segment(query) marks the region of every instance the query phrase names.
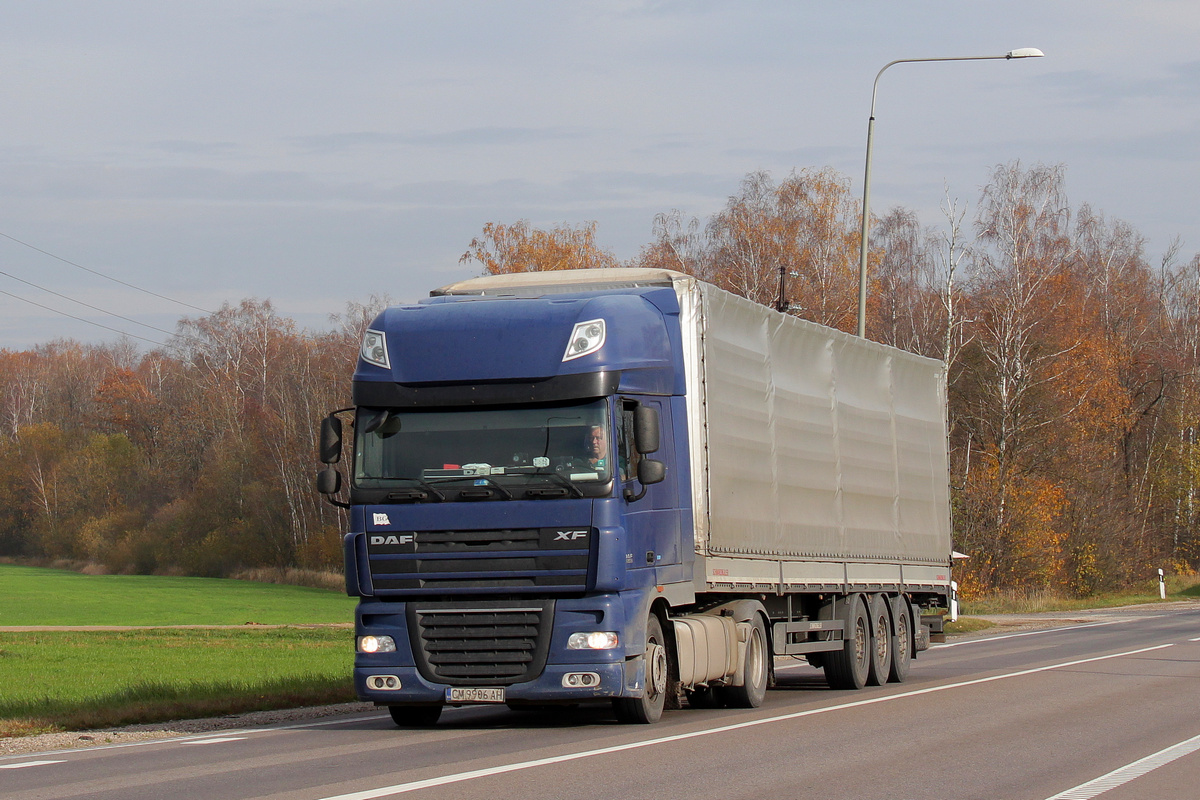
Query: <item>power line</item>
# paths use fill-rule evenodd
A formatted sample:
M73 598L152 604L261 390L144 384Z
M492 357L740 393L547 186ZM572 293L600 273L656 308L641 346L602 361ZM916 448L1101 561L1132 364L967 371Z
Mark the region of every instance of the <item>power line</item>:
M207 314L211 314L215 312L159 294L79 264L23 241L0 231L0 236L25 247L92 274L163 300L177 304Z
M83 318L72 315L0 289L0 293L20 301L25 302L43 309L78 321L150 343L158 346L176 350L181 349L176 345L168 344L124 331Z
M60 293L6 272L0 270L0 274L40 290L101 313L172 336L173 332L117 314Z

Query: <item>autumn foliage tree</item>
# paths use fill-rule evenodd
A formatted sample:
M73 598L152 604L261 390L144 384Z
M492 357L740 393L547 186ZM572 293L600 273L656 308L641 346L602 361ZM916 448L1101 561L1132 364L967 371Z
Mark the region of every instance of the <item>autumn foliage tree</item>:
M966 595L1007 589L1088 594L1134 583L1161 567L1179 571L1200 570L1200 257L1180 261L1176 245L1153 267L1133 226L1068 200L1064 167L1013 163L995 166L968 219L966 205L947 200L941 226L928 226L909 209L891 209L870 224L868 337L946 361L948 368L954 547L971 557L955 566ZM349 305L327 331L303 331L264 300L248 300L181 323L170 345L141 354L131 344L93 345L58 340L24 351L0 352L0 556L99 563L112 570L226 575L257 567L339 568L345 519L312 490L316 423L325 412L350 405L350 380L362 331L388 300L377 296ZM848 180L831 169L804 169L777 182L764 172L748 174L723 207L705 221L670 210L653 218L650 241L628 265L683 271L762 303L776 306L783 274L787 312L850 332L856 315L859 215ZM539 229L523 221L486 224L461 258L486 274L621 266L596 240L596 223Z
M460 259L461 263L479 263L488 274L608 267L618 266L618 262L612 255L597 246L595 240L595 221L575 227L565 225L547 230L532 227L527 219L510 224L490 222L485 225L481 235L473 239Z

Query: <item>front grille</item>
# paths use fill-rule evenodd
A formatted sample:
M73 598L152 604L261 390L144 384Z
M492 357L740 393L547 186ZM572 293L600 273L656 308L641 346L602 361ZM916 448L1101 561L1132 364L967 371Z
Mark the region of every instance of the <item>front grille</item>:
M418 669L427 680L454 685L503 685L530 680L538 676L545 665L553 620L553 601L526 603L506 601L490 601L481 603L408 604L409 628Z
M595 529L534 528L522 529L445 531L372 531L367 534L367 550L373 590L379 594L427 594L460 591L480 593L494 590L579 591L586 589Z

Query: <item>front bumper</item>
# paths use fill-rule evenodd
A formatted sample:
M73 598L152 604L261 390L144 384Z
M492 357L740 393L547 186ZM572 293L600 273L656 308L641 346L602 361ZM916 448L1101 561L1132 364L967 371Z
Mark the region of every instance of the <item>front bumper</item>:
M361 602L357 613L356 635L392 636L397 648L395 652L357 653L353 675L358 698L383 705L447 703L450 687L504 688L504 701L516 704L574 703L597 699L641 696L644 691L644 631L633 630L626 620L644 620L644 593L626 592L576 598L559 598L553 601L552 617L540 635L546 639L536 645L544 661L538 668L512 680L466 677L444 678L432 667L419 617L436 616L448 613L442 608L424 606L415 611L403 603L370 601ZM592 630L617 631L621 645L611 650L571 650L566 645L571 634ZM461 610L460 600L449 604L456 613ZM413 648L422 648L419 659Z

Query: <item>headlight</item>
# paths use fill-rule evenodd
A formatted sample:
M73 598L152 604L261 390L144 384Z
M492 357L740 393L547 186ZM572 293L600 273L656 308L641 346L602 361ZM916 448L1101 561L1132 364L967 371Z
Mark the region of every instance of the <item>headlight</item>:
M382 332L368 329L365 333L361 344L360 355L367 362L386 369L390 369L390 361L388 355L385 334Z
M619 638L617 632L579 632L571 635L568 640L568 648L578 650L588 649L593 650L615 649L619 644Z
M357 648L359 652L368 653L395 652L397 648L394 640L391 636L381 635L383 636L366 635L358 638Z
M595 352L603 346L606 336L606 328L604 319L596 319L591 321L581 322L575 325L562 360L567 361Z

